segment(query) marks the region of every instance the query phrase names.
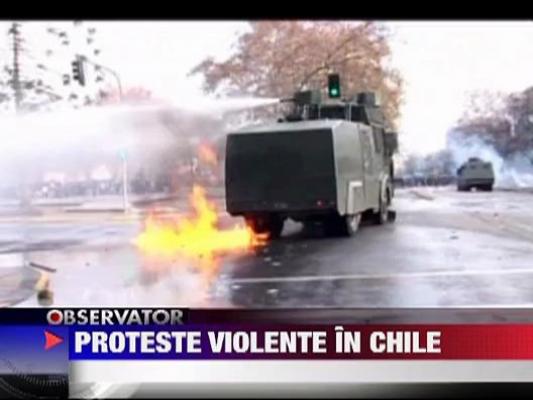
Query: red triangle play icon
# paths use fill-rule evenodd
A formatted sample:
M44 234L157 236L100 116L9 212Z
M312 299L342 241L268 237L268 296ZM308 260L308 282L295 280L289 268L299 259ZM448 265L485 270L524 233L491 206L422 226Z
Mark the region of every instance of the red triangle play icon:
M64 339L46 330L44 331L45 337L45 350L48 350L62 343Z

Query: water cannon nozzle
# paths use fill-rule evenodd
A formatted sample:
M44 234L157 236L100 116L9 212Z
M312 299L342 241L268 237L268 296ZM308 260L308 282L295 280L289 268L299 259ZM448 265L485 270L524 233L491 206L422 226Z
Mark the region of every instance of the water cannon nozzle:
M295 100L294 96L289 98L282 98L278 101L281 103L294 102Z

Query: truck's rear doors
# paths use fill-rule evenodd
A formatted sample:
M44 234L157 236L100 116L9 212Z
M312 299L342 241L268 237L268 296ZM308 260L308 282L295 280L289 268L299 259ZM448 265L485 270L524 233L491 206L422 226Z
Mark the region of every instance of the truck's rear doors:
M330 130L309 130L261 133L241 133L228 135L226 154L226 189L227 207L229 212L253 211L273 211L313 209L323 207L334 206L336 199L335 173L332 135Z

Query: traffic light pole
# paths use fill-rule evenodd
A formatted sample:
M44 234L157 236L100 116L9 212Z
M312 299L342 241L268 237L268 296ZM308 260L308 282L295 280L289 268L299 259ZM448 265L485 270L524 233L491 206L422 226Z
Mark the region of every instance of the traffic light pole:
M122 86L120 78L117 72L108 67L105 66L94 62L94 61L89 60L86 56L81 56L83 61L88 63L89 64L102 69L113 75L116 80L118 88L119 96L120 101L122 101L123 94L122 91Z
M84 79L83 74L84 74L82 66L79 64L83 63L87 63L94 66L104 70L110 73L115 78L117 83L119 96L119 100L122 101L123 95L122 90L122 86L120 78L117 72L108 67L102 65L90 60L85 56L77 55L76 58L79 63L78 66L80 78ZM126 214L129 210L128 187L128 173L127 156L125 151L121 151L120 154L122 161L122 184L123 206L123 210ZM81 84L84 85L84 81L80 81Z
M128 212L129 205L128 194L128 176L127 159L125 155L122 159L122 167L123 195L123 209L124 213Z

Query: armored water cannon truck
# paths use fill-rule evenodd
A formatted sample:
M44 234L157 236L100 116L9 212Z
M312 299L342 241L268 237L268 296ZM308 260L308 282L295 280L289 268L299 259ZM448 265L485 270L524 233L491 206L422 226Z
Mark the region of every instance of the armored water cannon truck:
M471 157L457 169L457 187L458 191L469 191L473 188L485 191L492 191L495 179L494 171L492 163L483 160L477 157Z
M272 237L279 236L287 217L299 222L322 222L329 234L350 236L357 231L362 218L368 216L378 225L394 219L395 214L390 208L394 192L393 184L394 172L392 156L397 149L397 134L386 131L383 113L373 93L361 93L351 100L333 100L322 103L319 91L297 92L291 100L294 105L292 112L277 122L247 127L229 134L227 138L225 170L226 204L227 211L234 216L243 216L248 224L256 233L267 233Z

